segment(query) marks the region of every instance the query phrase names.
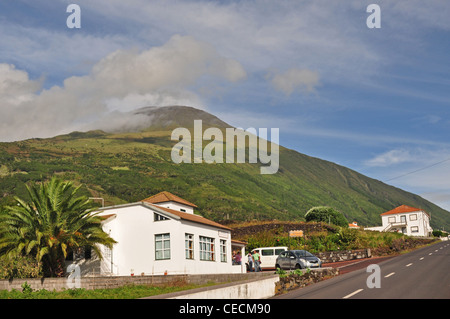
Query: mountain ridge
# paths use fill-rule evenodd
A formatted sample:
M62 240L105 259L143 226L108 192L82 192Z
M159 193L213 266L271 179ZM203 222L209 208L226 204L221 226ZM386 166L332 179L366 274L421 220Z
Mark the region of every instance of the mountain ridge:
M170 129L179 126L186 127L195 119L202 119L204 127L232 127L213 115L192 107L172 106L167 108L146 107L135 111L161 123L136 132L114 133L97 130L85 132L76 132L43 139L32 139L16 142L0 143L0 205L12 202L13 195L25 196L24 183L44 180L55 174L83 185L84 192L91 197L103 197L107 205L136 201L166 190L194 203L199 207L198 213L216 221L228 219L237 220L266 219L301 220L308 209L314 206L331 206L341 211L350 222L357 221L359 225L370 226L381 225L380 214L403 204L421 208L432 214L431 225L435 228L450 227L450 213L419 196L363 175L351 169L326 160L317 158L280 146L280 164L278 172L272 175L259 175L260 163L174 164L170 158L170 152L176 142L170 139Z

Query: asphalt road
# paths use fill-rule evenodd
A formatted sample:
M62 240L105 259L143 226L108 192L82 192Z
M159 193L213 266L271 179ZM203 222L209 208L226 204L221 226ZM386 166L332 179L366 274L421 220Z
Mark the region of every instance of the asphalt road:
M368 263L361 269L346 273L327 280L274 297L273 299L450 299L450 241L444 241L378 263L379 268ZM376 267L377 271L367 267ZM374 263L379 261L374 259Z

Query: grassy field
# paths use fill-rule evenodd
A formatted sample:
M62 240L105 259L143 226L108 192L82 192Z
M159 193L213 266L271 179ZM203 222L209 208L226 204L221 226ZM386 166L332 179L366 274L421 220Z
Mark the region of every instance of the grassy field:
M204 285L182 284L176 284L158 287L157 286L135 285L126 286L118 288L89 290L81 288L73 289L68 289L60 291L49 291L44 289L38 290L32 290L28 285L23 285L22 290L14 290L8 291L4 290L0 290L0 299L134 299L169 293L185 290L216 285L214 283Z

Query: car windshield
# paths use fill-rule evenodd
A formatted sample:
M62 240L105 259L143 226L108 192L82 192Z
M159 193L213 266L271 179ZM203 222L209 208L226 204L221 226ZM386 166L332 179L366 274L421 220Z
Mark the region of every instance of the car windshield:
M296 250L298 251L294 251L294 254L298 257L314 257L314 255L307 251L303 250Z

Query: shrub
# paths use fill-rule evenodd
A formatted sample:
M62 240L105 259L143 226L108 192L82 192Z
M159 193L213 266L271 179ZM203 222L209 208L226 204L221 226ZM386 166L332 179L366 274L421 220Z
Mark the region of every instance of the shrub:
M29 284L26 281L21 285L22 289L22 293L28 294L32 292L33 292L33 290Z
M344 215L340 212L331 207L323 206L314 207L309 210L305 215L305 220L309 222L310 221L330 223L339 226L344 227L348 227L348 222Z
M343 249L354 249L358 248L359 238L359 232L355 229L343 228L336 234L335 238L337 239L337 244Z
M0 257L0 279L9 279L16 278L20 279L27 278L38 278L42 277L42 265L33 258L29 256L17 256L9 258L6 256Z

